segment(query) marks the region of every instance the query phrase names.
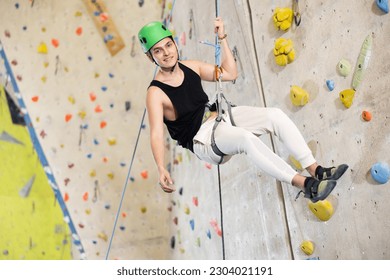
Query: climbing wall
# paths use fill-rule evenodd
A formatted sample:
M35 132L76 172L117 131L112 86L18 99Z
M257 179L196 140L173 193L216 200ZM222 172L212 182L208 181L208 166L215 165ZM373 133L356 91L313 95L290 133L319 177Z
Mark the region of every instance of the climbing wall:
M373 1L360 2L352 6L345 3L316 3L309 1L302 1L300 5L302 17L302 25L287 32L270 32L268 38L261 39L256 35L259 57L268 57L269 60L259 59L264 81L264 91L268 106L278 106L290 115L308 142L315 143L312 147L318 161L323 164L329 166L346 163L351 167L339 182L337 188L329 198L334 210L334 215L326 222L320 221L308 209L307 202L303 199L294 202L295 190L290 186L284 185L287 216L295 259L300 257L299 243L305 240L312 240L315 245L314 256L323 259L388 259L388 248L390 244L383 232L389 230L389 222L380 214L388 211L388 185L377 184L370 175L370 168L377 162L389 163L389 155L387 145L389 141L389 129L387 125L389 102L385 96L389 88L386 80L389 70L388 60L390 52L381 50L385 48L390 27L388 15L381 11ZM357 87L352 104L348 109L339 97L340 92L352 88L353 73L358 67L357 63L364 40L369 35L373 37L372 54L361 84ZM293 40L296 53L295 61L283 68L272 63L272 46L275 39L280 37ZM305 89L309 94L309 101L304 107L294 106L289 99L289 88L293 85L297 85ZM338 63L344 59L350 62L351 72L345 77L339 74ZM268 17L254 17L254 26L263 26L270 22ZM373 119L368 122L362 119L362 111L372 112ZM260 13L266 10L252 4L253 14ZM284 153L282 145L277 144L277 151L287 158L288 154ZM327 80L333 81L335 85L332 91L326 85ZM271 4L268 9L270 15L273 7Z
M237 156L221 167L224 238L224 249L220 232L221 219L217 168L200 162L177 147L172 150L173 174L182 191L174 194L176 214L172 235L175 240L174 258L222 258L223 248L228 259L388 259L389 242L384 233L389 230L389 223L382 213L388 212L388 184L380 184L371 177L371 167L376 163L388 164L390 160L388 151L389 137L388 116L389 102L386 96L389 89L387 78L389 70L389 52L386 48L390 27L388 14L378 8L375 1L365 1L350 5L346 2L334 2L299 1L301 20L299 27L294 22L288 30L279 30L274 26L273 16L277 8L291 8L291 1L224 1L220 5L220 15L225 19L228 41L236 56L240 74L235 84L227 83L224 88L229 99L239 105L255 105L280 108L290 116L303 134L319 163L328 166L347 163L350 167L324 205L314 205L311 212L307 200L302 197L295 201L297 190L290 185L280 184L252 166L244 156ZM200 39L214 43L212 32L212 20L215 15L214 6L207 13L204 8L210 2L200 1L192 4L179 0L176 5L181 12L174 15L176 31L179 35L183 56L214 62L214 49L200 44ZM371 57L360 84L356 89L353 99L340 98L340 92L351 89L354 73L358 67L359 56L367 36L372 36ZM275 44L279 38L291 42L296 56L285 66L278 66L274 52ZM306 175L294 162L282 144L275 139L264 137L264 141L296 169ZM306 105L300 98L295 100L297 107L290 98L290 89L296 85L309 95ZM315 249L311 255L306 255L300 248L302 241L311 241ZM363 110L372 114L371 122L364 120L362 116ZM205 84L205 87L212 96L216 85ZM315 211L322 213L318 217L314 215ZM350 70L346 74L339 70Z
M238 64L239 76L235 82L223 83L224 94L235 104L274 107L280 108L297 124L319 163L328 166L347 163L350 167L324 205L309 206L303 196L295 200L298 191L290 185L282 184L256 168L245 155L238 155L218 169L199 160L167 137L167 166L172 172L177 190L174 194L163 193L157 185L157 174L149 146L148 121L144 119L145 91L154 74L155 66L146 59L136 39L137 32L145 23L154 20L164 20L173 32L182 59L199 59L213 63L215 59L213 24L215 13L214 1L93 1L82 0L60 1L0 1L0 10L5 11L0 19L0 39L39 143L47 160L60 195L54 202L64 202L74 227L72 232L64 230L68 241L52 250L69 249L68 244L72 244L73 258L105 259L257 259L389 259L390 244L386 235L390 226L384 214L388 212L388 183L377 183L371 175L371 168L376 162L389 164L388 90L389 55L387 43L390 30L389 15L378 8L375 0L350 3L346 1L299 1L301 25L292 24L287 30L277 30L272 17L277 8L291 7L292 1L225 0L220 2L219 11L225 22L228 41ZM353 91L344 92L342 101L339 92L350 89L363 43L367 36L372 36L371 55L360 85ZM278 139L265 135L260 138L304 175ZM3 238L0 250L3 258L33 258L39 254L11 254L12 246ZM300 248L302 241L311 241L314 246L312 255L306 255ZM306 101L300 90L293 101L289 97L292 86L300 87L308 97ZM205 90L211 98L216 90L215 83L204 83ZM370 112L373 118L366 122L362 117L362 111ZM17 232L16 224L13 220L7 225ZM276 60L275 54L287 53ZM0 140L1 150L7 146ZM26 222L21 214L20 223ZM48 258L60 258L57 254Z
M156 191L156 180L155 167L149 147L146 120L142 123L144 108L144 95L149 81L153 76L153 65L149 65L135 37L142 23L161 17L163 10L162 1L94 1L96 10L86 1L79 0L65 1L48 1L1 1L0 6L2 13L0 39L12 69L13 75L30 118L37 142L41 147L60 193L60 199L56 200L50 187L46 186L51 194L50 203L64 202L75 229L71 239L66 223L64 231L70 239L67 248L72 244L73 258L100 259L136 259L163 259L169 257L169 226L168 219L169 196ZM8 250L8 258L21 258L16 253L11 256L12 248L5 247L2 241L1 255ZM18 223L27 224L30 217L21 218ZM10 226L17 232L18 228L13 221ZM133 161L132 158L136 143L138 147ZM141 137L137 143L137 131L141 131ZM8 210L2 209L2 215L8 214ZM4 143L0 142L2 149L6 148ZM4 76L10 75L2 71ZM132 170L128 173L132 162Z

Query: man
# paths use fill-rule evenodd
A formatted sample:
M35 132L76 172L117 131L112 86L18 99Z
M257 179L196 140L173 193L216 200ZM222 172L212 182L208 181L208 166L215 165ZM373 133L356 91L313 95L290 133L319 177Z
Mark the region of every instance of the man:
M341 177L348 168L345 163L336 167L324 168L317 164L309 148L295 125L279 108L262 108L246 106L236 106L231 108L231 115L224 111L224 118L215 129L214 125L217 114L212 106L207 106L209 100L201 85L201 80L208 81L214 81L218 78L216 72L223 74L219 76L223 81L231 81L236 79L238 75L236 63L228 45L223 20L219 17L214 20L214 30L218 37L222 55L220 69L212 64L194 60L179 61L178 49L172 37L172 33L160 22L153 22L146 25L140 30L138 36L143 50L149 59L159 67L158 71L147 91L146 104L149 120L152 152L159 172L159 184L164 191L170 193L175 190L171 176L164 166L164 123L173 139L177 140L180 145L190 150L199 158L210 163L217 164L221 163L221 154L217 153L211 142L215 139L216 148L226 156L225 161L235 154L244 153L248 155L259 168L276 179L293 185L301 189L305 196L314 202L325 199L329 195L336 185L336 180ZM289 151L301 164L308 171L312 177L306 177L299 174L287 163L264 144L258 137L265 133L272 133L285 145Z

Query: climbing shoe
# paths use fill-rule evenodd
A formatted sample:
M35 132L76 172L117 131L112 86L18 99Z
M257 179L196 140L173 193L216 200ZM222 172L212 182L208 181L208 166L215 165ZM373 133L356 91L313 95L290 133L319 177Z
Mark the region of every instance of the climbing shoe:
M338 183L334 180L324 180L320 181L316 179L311 177L307 177L305 180L304 185L304 191L301 191L297 194L296 199L299 197L300 193L304 192L304 197L308 198L314 203L318 201L326 199L328 196L332 191L336 185Z
M319 180L336 180L340 178L345 172L348 168L349 166L346 164L341 164L340 166L334 167L325 168L319 165L316 169L315 172L315 178Z

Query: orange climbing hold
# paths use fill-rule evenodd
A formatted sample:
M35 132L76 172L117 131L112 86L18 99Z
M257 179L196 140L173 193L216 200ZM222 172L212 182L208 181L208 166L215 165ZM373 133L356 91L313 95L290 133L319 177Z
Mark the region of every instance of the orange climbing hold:
M97 105L94 110L95 110L96 113L99 113L103 111L100 105Z
M33 102L37 102L39 99L39 97L38 96L34 96L31 98Z
M371 121L372 117L372 114L368 111L364 111L363 110L362 115L363 120L367 121Z
M89 96L91 101L95 101L96 99L96 94L92 92L89 94Z
M149 171L145 170L140 173L140 174L142 178L147 179L148 177L148 172Z
M107 21L109 17L107 13L103 12L104 13L101 13L99 17L101 22L103 22Z
M66 114L65 117L65 121L68 122L71 120L72 116L72 114Z
M100 128L103 128L107 126L107 122L105 121L101 121L100 126Z
M83 31L82 27L78 27L76 30L76 33L79 37L81 35Z
M58 39L54 39L54 37L51 41L52 44L56 49L59 45L59 40Z
M85 192L83 195L83 200L86 201L88 200L88 195L89 197L88 192Z

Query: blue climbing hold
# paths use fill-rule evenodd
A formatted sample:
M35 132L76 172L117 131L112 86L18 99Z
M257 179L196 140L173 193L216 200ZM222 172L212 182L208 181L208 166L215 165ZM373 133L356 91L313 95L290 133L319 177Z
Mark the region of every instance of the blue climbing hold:
M335 86L334 81L332 80L327 80L326 83L327 86L330 91L334 91L333 90Z
M191 229L194 230L195 225L195 221L192 219L191 218L190 223Z
M374 180L381 184L383 184L387 183L390 177L390 168L388 164L384 162L376 162L371 168L371 175Z
M389 9L388 0L376 0L376 3L377 5L383 12L388 13L389 11Z

